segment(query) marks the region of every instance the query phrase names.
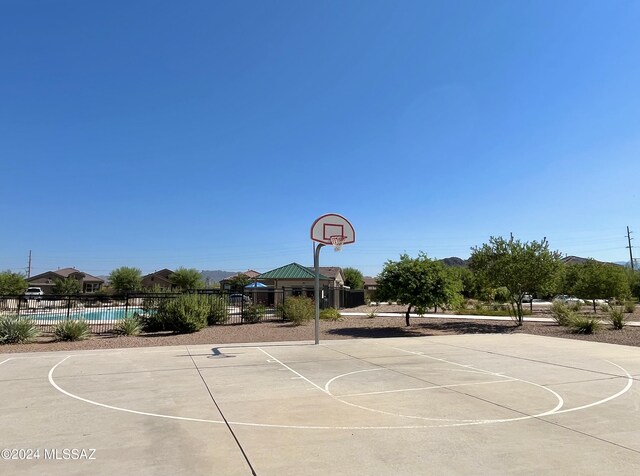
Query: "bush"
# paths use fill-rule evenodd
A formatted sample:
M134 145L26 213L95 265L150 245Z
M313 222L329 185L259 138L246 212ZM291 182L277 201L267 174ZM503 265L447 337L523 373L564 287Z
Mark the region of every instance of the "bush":
M576 301L577 302L572 302L567 305L568 309L573 312L576 313L580 311L582 307L582 304Z
M511 297L509 291L506 287L500 287L496 289L495 294L494 300L499 303L504 303L510 301Z
M250 323L256 323L260 321L266 310L265 306L259 305L253 305L244 308L242 312L242 321Z
M453 312L457 315L468 315L491 316L509 316L513 318L514 314L509 306L505 308L500 308L497 310L485 308L477 309L471 309L457 310ZM531 315L531 311L523 309L522 314L524 316Z
M139 316L141 327L144 331L149 332L157 332L166 330L164 324L159 317L157 311L149 311L144 314Z
M307 321L314 319L315 315L315 310L313 301L310 298L299 296L297 297L291 297L286 299L283 305L283 314L285 319L290 321L295 325L300 325Z
M341 319L342 317L338 310L333 308L329 308L322 310L320 313L320 319L332 321L337 321Z
M372 309L368 311L366 315L369 318L373 318L377 317L378 313L378 312L376 309Z
M586 316L579 315L575 315L570 318L569 325L575 332L583 334L591 334L601 328L601 324L598 318Z
M163 329L179 333L192 333L198 331L207 326L207 319L210 313L210 305L206 295L190 294L184 294L172 299L161 302L153 320L157 320Z
M0 317L0 344L14 344L27 343L32 341L40 335L39 331L33 323L31 319L26 317L10 316Z
M135 316L128 317L120 321L114 330L117 334L129 336L135 336L139 335L142 329L143 325L140 318L138 314L133 315Z
M624 302L624 312L627 313L633 313L635 310L635 302L633 301L628 300Z
M551 311L553 319L557 322L557 324L562 326L566 326L570 324L571 319L575 317L575 313L565 304L559 301L554 301L551 307Z
M85 320L65 320L55 325L54 334L57 341L78 341L87 339L91 333L89 325Z
M618 330L623 329L626 323L625 309L621 307L614 307L612 306L609 310L608 320L611 324L613 328Z
M209 312L207 318L207 324L210 325L220 324L225 322L229 319L228 312L228 305L227 298L223 296L219 295L213 295L211 299L209 306Z

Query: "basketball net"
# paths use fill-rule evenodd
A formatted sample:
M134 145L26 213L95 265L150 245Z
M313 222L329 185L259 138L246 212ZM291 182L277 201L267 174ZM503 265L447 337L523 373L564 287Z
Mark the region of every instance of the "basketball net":
M331 243L334 247L334 251L337 252L341 251L342 247L343 244L346 237L341 235L334 235L330 237Z

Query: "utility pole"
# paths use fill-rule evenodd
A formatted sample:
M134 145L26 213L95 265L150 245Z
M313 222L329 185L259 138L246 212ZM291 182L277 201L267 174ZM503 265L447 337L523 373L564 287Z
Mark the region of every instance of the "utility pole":
M634 268L634 263L632 251L631 240L631 231L629 230L629 226L627 226L627 232L628 246L630 257L630 263L631 269L633 272Z
M32 250L30 250L29 253L28 263L27 274L27 278L30 278L31 276L32 255Z

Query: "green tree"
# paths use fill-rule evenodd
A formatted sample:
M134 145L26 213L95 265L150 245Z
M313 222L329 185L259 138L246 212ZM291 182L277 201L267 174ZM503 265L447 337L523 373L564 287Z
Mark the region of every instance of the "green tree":
M629 296L630 290L627 274L622 267L589 259L584 263L571 266L574 269L566 270L569 277L575 280L571 289L572 293L581 299L592 300L594 312L596 312L596 299L625 298Z
M28 287L28 284L23 274L11 272L9 269L0 273L0 295L20 295L24 293Z
M229 278L228 280L230 287L230 291L240 293L244 292L244 287L251 283L251 279L246 274L240 273L236 275Z
M411 258L406 254L402 254L399 261L387 261L378 278L377 292L381 300L392 300L408 306L405 317L407 326L410 326L410 312L413 307L419 313L425 313L427 308L441 306L454 305L461 299L460 292L462 285L460 281L448 271L442 263L429 259L422 251L417 258Z
M353 289L364 289L364 278L362 273L357 269L351 267L343 268L343 272L345 277L345 285Z
M133 292L140 290L142 283L142 273L138 268L130 267L121 267L112 271L109 276L111 286L116 294L122 293Z
M169 279L172 285L183 291L202 288L204 284L201 273L196 269L192 268L188 269L183 267L180 267L170 275Z
M82 293L82 284L79 280L68 277L63 279L54 279L54 285L51 291L55 294L64 295L74 295Z
M448 271L462 283L462 296L466 298L476 298L481 294L482 290L478 288L478 284L473 272L468 268L456 266L456 267L450 266L452 267L447 267Z
M627 271L628 280L631 294L637 299L640 299L640 271L636 270L633 271L629 269Z
M470 260L470 267L480 281L486 285L496 288L504 286L507 290L510 303L514 309L518 325L522 325L523 319L522 299L525 294L534 292L545 293L553 285L556 274L560 267L560 253L556 251L550 251L546 240L525 242L511 238L508 241L501 237L491 237L488 244L473 248Z

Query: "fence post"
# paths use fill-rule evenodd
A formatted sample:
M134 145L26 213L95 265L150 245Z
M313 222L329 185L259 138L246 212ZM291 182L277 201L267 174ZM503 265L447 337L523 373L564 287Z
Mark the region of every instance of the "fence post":
M71 301L71 295L67 295L67 309L66 318L68 321L70 317Z
M17 316L19 317L20 315L22 300L22 296L18 296L17 300L18 302Z
M125 312L124 317L126 318L128 315L129 301L129 297L128 292L125 296Z

